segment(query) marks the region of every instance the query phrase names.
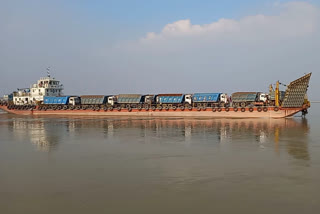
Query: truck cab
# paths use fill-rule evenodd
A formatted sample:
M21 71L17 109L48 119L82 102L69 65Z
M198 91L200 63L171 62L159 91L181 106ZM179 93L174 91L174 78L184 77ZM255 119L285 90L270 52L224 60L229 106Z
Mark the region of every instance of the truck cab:
M75 105L79 105L81 102L79 97L70 97L69 100L69 104L75 106Z
M266 102L268 98L267 94L263 93L259 93L258 100L256 101L261 102Z
M117 100L116 96L109 96L107 99L107 103L112 106L114 106L117 101Z
M186 93L184 102L189 104L190 106L192 103L192 95L191 94L187 94Z
M219 99L221 103L228 103L228 99L227 94L223 93L221 93Z

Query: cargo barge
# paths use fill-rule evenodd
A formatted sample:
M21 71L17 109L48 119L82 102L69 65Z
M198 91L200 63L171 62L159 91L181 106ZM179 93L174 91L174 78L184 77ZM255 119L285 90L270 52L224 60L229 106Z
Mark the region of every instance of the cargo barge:
M19 89L11 94L4 97L0 102L0 109L10 113L22 115L77 115L100 116L133 116L156 117L195 117L218 118L281 118L290 117L300 112L305 115L311 103L307 100L307 91L312 73L309 73L296 80L291 82L284 91L279 91L279 83L278 81L274 90L270 85L269 93L253 92L236 92L229 96L225 93L205 93L183 94L149 94L145 95L137 94L99 95L63 96L63 85L49 74L39 80L29 88Z

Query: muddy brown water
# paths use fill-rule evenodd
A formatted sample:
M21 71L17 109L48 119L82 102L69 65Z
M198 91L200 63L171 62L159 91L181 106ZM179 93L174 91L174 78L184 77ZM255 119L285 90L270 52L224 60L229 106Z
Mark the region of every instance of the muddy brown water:
M306 119L299 117L287 119L224 119L144 118L76 117L40 117L22 116L0 113L0 213L53 214L62 213L219 213L317 213L320 209L320 105L314 103Z

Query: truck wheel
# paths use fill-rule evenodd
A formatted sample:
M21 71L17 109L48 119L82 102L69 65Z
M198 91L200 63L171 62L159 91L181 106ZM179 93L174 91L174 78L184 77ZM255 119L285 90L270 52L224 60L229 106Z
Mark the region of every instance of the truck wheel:
M120 111L121 111L121 107L117 107L117 110Z
M253 112L254 109L251 107L249 109L250 112Z
M233 107L233 111L236 112L238 111L238 107Z
M159 110L161 111L162 110L162 106L159 106L158 109Z
M170 107L166 106L164 107L167 112L169 109L169 108Z
M274 111L278 111L280 109L278 107L274 107Z
M220 107L216 110L219 112L223 111L222 110Z
M243 106L241 109L241 112L245 112L245 108Z
M212 109L212 112L216 112L216 108L214 106Z
M227 112L229 112L230 108L229 110L229 107L226 107L225 110Z
M175 112L176 108L177 110L176 106L172 106L172 108Z
M113 107L109 107L108 109L109 111L113 111Z
M257 109L258 112L261 112L262 110L261 106L260 108L259 106Z
M184 111L185 107L184 109L184 106L180 106L180 110Z
M192 106L188 106L188 110L191 111L192 111Z
M268 108L267 107L263 107L263 111L266 112L268 111Z

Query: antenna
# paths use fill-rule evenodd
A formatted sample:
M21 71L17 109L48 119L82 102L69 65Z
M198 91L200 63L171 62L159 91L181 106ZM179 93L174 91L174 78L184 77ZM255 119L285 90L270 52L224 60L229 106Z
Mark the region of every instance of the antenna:
M51 66L47 67L46 71L47 69L47 76L50 77L50 67Z

